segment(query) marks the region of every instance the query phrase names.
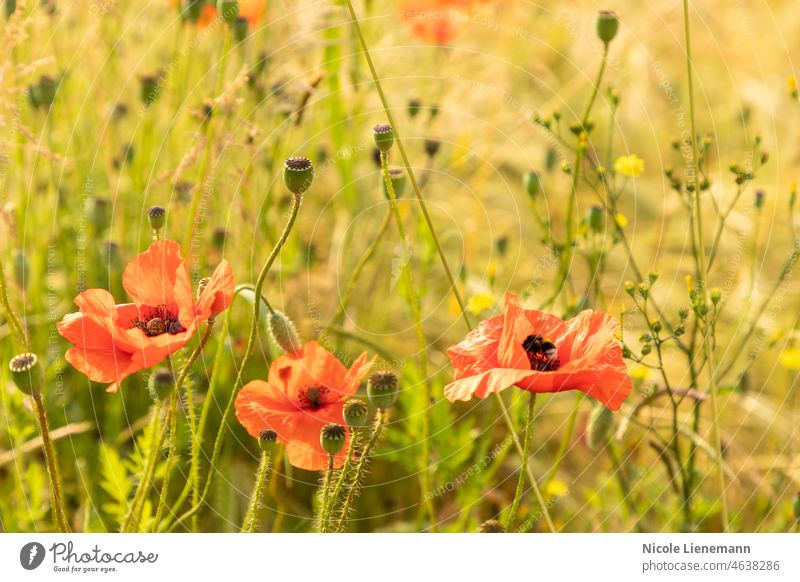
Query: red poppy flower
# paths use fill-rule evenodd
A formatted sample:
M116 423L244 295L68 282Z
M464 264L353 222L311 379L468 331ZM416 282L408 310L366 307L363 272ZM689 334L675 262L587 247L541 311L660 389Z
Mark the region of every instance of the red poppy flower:
M266 7L266 0L239 0L239 17L246 19L250 27L253 27L260 22L263 17ZM200 29L205 28L213 22L217 16L216 2L207 2L203 6L199 16L195 24ZM183 0L170 0L170 4L176 7L180 7Z
M57 326L59 333L74 345L66 352L66 359L77 369L96 382L111 382L106 391L116 393L120 384L127 376L160 363L165 357L183 347L195 333L200 323L216 315L228 307L233 297L234 283L231 267L226 260L220 263L197 301L193 297L189 273L181 255L179 243L169 240L160 240L152 243L146 252L139 255L125 267L122 284L134 303L116 305L113 296L104 289L90 289L79 294L75 300L80 312L66 315Z
M277 433L279 442L285 443L289 462L296 467L309 470L325 470L328 464L328 455L320 445L320 434L323 426L329 423L345 424L343 417L343 405L357 391L361 381L374 363L364 352L355 361L349 370L332 354L312 340L305 344L299 351L279 357L271 364L267 381L255 380L245 385L236 397L235 406L238 420L253 437L257 438L261 430L270 429ZM335 466L340 468L346 456L347 443L335 459Z
M447 44L460 32L464 23L469 21L469 16L475 5L487 0L400 0L397 15L399 20L409 23L413 34L424 41L441 45Z
M445 395L450 401L469 400L473 395L482 398L512 386L538 393L559 392L569 390L579 390L593 397L612 410L618 410L631 391L632 385L616 338L619 328L617 321L606 313L588 310L567 321L539 311L522 309L516 295L507 293L504 315L484 321L461 342L447 350L455 372L454 381L445 387Z

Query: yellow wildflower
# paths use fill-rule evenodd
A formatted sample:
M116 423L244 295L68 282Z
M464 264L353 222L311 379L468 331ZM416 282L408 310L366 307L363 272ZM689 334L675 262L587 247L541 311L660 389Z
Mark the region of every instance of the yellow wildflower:
M800 348L791 347L785 349L781 354L779 360L782 366L790 370L800 370Z
M496 304L497 298L491 291L482 291L484 292L479 292L469 298L466 308L469 313L476 316L491 308Z
M617 159L614 164L614 171L618 174L631 177L637 177L641 175L644 170L644 161L634 154L626 156L622 156Z

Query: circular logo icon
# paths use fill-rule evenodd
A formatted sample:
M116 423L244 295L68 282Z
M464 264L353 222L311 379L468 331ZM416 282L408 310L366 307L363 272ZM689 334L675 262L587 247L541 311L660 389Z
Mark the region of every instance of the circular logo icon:
M20 552L20 562L23 568L27 570L33 570L39 567L43 562L46 553L43 545L37 542L30 542L23 546Z

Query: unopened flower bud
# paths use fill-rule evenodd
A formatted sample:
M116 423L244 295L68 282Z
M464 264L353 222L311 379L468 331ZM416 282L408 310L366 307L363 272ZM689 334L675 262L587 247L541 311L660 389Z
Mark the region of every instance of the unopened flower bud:
M590 228L593 232L598 233L603 230L603 207L595 205L591 207L589 211L588 222Z
M289 191L296 195L301 195L310 188L314 178L314 174L312 162L308 159L303 157L292 157L285 160L284 165L283 177L285 185Z
M140 99L145 107L149 107L157 98L160 92L160 80L158 75L145 75L140 77Z
M221 18L226 22L230 23L234 22L239 15L239 5L237 0L217 0L217 11Z
M181 5L181 15L184 20L195 24L199 19L202 13L206 3L205 0L184 0Z
M490 519L482 523L479 528L479 533L505 533L505 529L502 525L499 520L494 519Z
M322 427L320 438L320 442L324 450L330 455L335 455L341 451L344 446L347 434L345 427L340 424L330 423Z
M12 379L14 383L20 391L28 395L35 395L41 393L44 383L44 376L42 368L38 361L38 357L32 353L24 353L14 356L11 360L9 364Z
M399 395L399 385L397 376L393 372L387 371L382 371L374 374L370 377L367 390L368 396L373 405L381 409L389 408L395 404Z
M410 117L413 118L419 113L421 107L421 103L418 99L413 99L408 102L408 112Z
M162 401L166 400L170 395L175 386L175 377L171 370L167 368L159 368L151 373L148 383L148 390L153 400Z
M298 333L294 324L290 318L283 312L275 310L268 314L268 325L269 331L275 343L279 346L288 354L294 353L300 350L302 346Z
M587 429L587 445L592 449L606 444L610 433L614 423L613 412L601 404L595 406L590 417Z
M759 190L755 194L754 204L755 208L760 209L763 207L764 203L765 195L763 191Z
M441 142L433 138L429 138L425 140L425 150L427 155L432 158L436 156L440 148Z
M626 281L624 284L624 288L626 292L630 295L632 295L634 291L634 283L630 281Z
M111 225L112 206L111 202L108 198L102 197L97 197L93 199L92 206L92 220L98 232L103 232Z
M596 23L596 29L598 37L607 45L614 39L618 31L619 26L619 22L616 14L610 11L604 10L599 13Z
M165 216L166 212L164 208L160 206L153 206L148 209L147 213L150 226L157 234L164 226L166 220Z
M528 195L533 198L542 192L541 177L539 173L540 172L532 171L524 174L523 179L523 186Z
M711 300L714 305L716 305L721 301L722 295L722 291L719 287L714 287L709 290L709 295Z
M343 407L343 416L345 421L350 428L355 429L365 426L368 422L368 409L367 405L363 400L357 399L351 399L346 402Z
M231 24L232 29L235 40L240 43L244 41L247 37L248 33L248 19L241 17L237 17Z
M407 181L405 171L398 168L393 168L388 171L395 197L401 197L405 189L406 183ZM380 179L384 194L389 199L389 194L385 178L381 173Z
M227 232L223 227L219 227L214 229L212 233L211 240L212 245L218 252L222 252L224 248L227 236Z
M273 453L277 447L277 432L270 429L264 429L259 432L258 439L258 443L261 450L268 453Z
M37 83L29 87L29 99L32 105L36 108L40 107L49 108L54 102L59 82L51 77L45 75L41 77Z
M379 124L373 127L373 137L376 147L384 154L389 152L394 142L394 135L392 127L387 124Z

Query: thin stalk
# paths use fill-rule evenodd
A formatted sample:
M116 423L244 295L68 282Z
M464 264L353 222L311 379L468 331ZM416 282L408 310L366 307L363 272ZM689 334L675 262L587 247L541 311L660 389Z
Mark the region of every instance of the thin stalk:
M271 462L271 454L266 451L262 453L261 459L249 505L241 529L241 533L254 533L257 523L257 517L261 496L263 490L270 472Z
M615 469L615 473L623 496L623 500L631 516L635 518L634 528L640 533L643 531L641 525L638 510L631 496L631 488L629 480L623 470L621 459L612 442L608 442L606 446L607 451Z
M328 464L324 479L322 494L322 500L320 513L319 530L320 533L324 533L327 527L328 513L327 509L330 495L330 491L334 466L334 462L335 456L332 454L328 454Z
M50 492L52 509L55 526L63 533L68 533L70 529L65 516L62 490L55 452L49 430L49 424L41 393L35 393L33 397L34 407L43 445L43 450L47 466L48 475L50 482Z
M221 450L225 432L234 407L235 399L242 382L245 371L253 352L256 340L261 304L261 295L263 286L270 269L288 238L298 214L302 199L302 195L293 195L289 217L282 233L272 250L261 271L254 287L254 298L253 311L246 349L240 366L224 413L216 436L210 462L210 468L198 503L180 517L172 527L177 525L197 512L204 504L210 489L215 469Z
M432 240L435 246L449 283L450 289L457 301L462 318L468 330L472 331L472 326L462 297L459 291L434 227L424 199L405 151L398 125L395 121L389 102L384 92L365 39L351 1L345 0L351 16L352 23L358 37L386 115L387 120L392 127L395 139L408 175ZM494 393L495 399L501 411L519 453L523 454L523 447L515 431L512 420L505 403L499 393ZM547 522L551 532L555 533L555 529L550 518L549 513L545 505L540 500L542 512ZM532 469L528 465L528 473L538 498L542 499Z
M696 178L697 151L693 75L693 65L691 51L691 43L689 9L688 0L683 0L683 7L689 99L692 160L688 178L694 185L694 196L698 243L697 256L700 278L698 282L704 295L706 304L710 303L706 281L707 274L705 251L703 239L703 226L700 194ZM723 531L727 531L729 527L729 515L727 503L727 489L723 463L721 439L719 425L717 400L715 354L711 345L710 326L706 325L704 329L704 347L705 357L708 364L709 399L710 405L712 439L716 454L714 461L717 472L717 476L720 493L721 514Z
M420 481L423 510L428 514L432 526L436 523L432 500L428 494L430 490L430 456L429 445L430 427L429 406L432 396L432 390L428 373L427 350L428 348L423 329L419 297L415 288L411 272L409 247L399 207L389 171L388 158L387 153L381 153L381 165L392 212L394 216L398 234L401 240L402 258L402 270L406 288L407 298L411 309L418 341L420 373L423 379L425 389L422 416L422 433L421 437L422 451L420 462Z
M342 488L347 478L353 457L357 449L360 432L359 428L351 428L351 438L348 447L347 455L332 493L327 508L326 507L328 521L334 510L341 493ZM328 523L324 521L322 531L326 533Z
M565 457L574 433L580 406L583 400L583 393L579 393L574 400L573 408L567 421L567 425L565 433L563 437L556 455L556 460L549 470L545 479L545 489L547 489L552 481L555 477L560 466Z
M22 347L23 351L28 351L28 344L27 337L18 317L11 304L7 292L7 288L2 261L0 258L0 302L5 313L6 319L15 337L16 342Z
M532 392L530 394L526 424L524 442L524 452L521 461L516 491L508 517L506 525L506 532L512 531L517 516L523 493L532 438L532 429L536 397L536 393Z
M165 472L153 527L153 531L157 532L166 506L171 476L171 471L174 464L177 444L177 422L178 392L177 385L172 393L166 421L169 426L168 456L166 463Z
M378 409L375 419L371 435L361 454L349 489L341 510L338 523L336 529L337 532L342 532L345 526L345 522L356 493L359 488L360 481L366 466L369 455L379 438L386 422L387 414L384 410Z

